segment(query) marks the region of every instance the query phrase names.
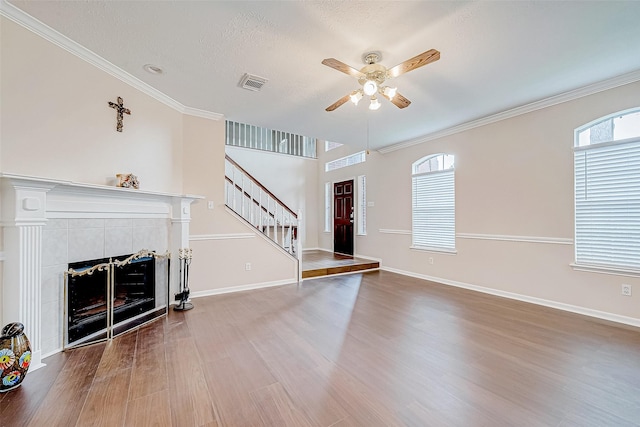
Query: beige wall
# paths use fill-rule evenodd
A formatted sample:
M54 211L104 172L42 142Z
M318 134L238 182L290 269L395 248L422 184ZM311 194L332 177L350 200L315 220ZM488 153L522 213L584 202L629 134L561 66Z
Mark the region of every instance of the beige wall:
M237 239L233 237L256 233L224 209L224 120L217 121L184 115L5 18L1 18L1 89L0 172L104 185L114 185L116 173L131 172L139 177L143 190L202 195L207 199L193 204L190 233L201 239L193 241L194 258L190 277L193 291L208 293L215 289L295 281L297 277L296 262L260 237ZM124 132L116 132L116 112L108 106L108 101L115 101L118 96L124 98L125 106L133 112L124 118ZM208 201L214 201L214 210L207 209ZM246 262L252 263L252 271L245 271Z
M380 229L411 231L411 163L426 155L442 152L456 155L456 233L497 236L525 236L573 239L573 129L604 115L640 105L640 83L634 83L495 123L385 154L372 152L363 164L320 175L318 189L321 193L325 181L337 181L363 174L367 175L368 200L376 205L367 209L368 235L356 238L356 253L382 259L385 267L423 276L436 278L448 283L487 288L492 292L513 294L529 299L549 300L554 305L568 305L583 308L584 312L599 311L640 321L640 282L638 278L575 271L569 266L574 260L573 244L544 243L456 238L457 255L410 250L411 235L383 233ZM326 160L344 156L350 149L344 147L322 155L318 165L322 168ZM622 297L621 283L634 284L634 297ZM321 247L331 249L331 234L319 233Z
M411 230L410 197L410 163L425 155L442 151L456 155L457 232L473 234L573 238L573 195L572 148L573 128L612 112L638 106L640 83L635 83L384 155L372 151L364 164L324 174L324 160L348 154L348 146L324 154L320 149L317 184L307 187L314 177L306 175L305 189L315 198L317 218L307 217L323 230L322 205L325 181L335 181L367 174L368 200L376 205L368 209L368 235L356 238L356 253L381 258L385 267L488 289L640 319L640 280L636 278L573 271L569 265L573 260L573 245L485 240L457 239L457 256L411 250L409 235L380 233L380 229ZM228 288L278 283L295 278L295 262L260 237L246 237L252 230L224 209L224 122L185 116L2 17L1 25L1 89L0 171L99 184L110 184L117 172L137 173L145 190L201 194L206 198L193 206L191 230L194 253L191 280L193 292L206 293ZM124 133L115 132L115 111L106 104L121 95L133 115L125 117ZM317 245L331 249L331 234L318 231ZM634 297L621 297L620 283L635 284ZM307 229L307 247L312 247L313 237ZM252 264L251 272L243 269L247 261ZM207 201L214 201L214 209L208 209Z
M138 175L142 189L169 192L182 192L182 114L137 90L5 18L1 18L1 85L2 101L0 141L2 154L0 172L52 178L97 184L112 184L116 173L130 172ZM115 101L118 96L123 97L125 106L131 109L132 114L124 117L124 132L116 132L116 111L108 106L108 101Z
M215 121L194 117L184 116L184 191L205 196L204 200L193 205L191 212L192 218L190 233L192 238L190 245L194 252L190 275L190 287L194 295L211 293L237 286L257 286L277 283L292 282L297 279L296 261L266 240L254 229L237 218L224 207L224 182L225 131L224 120ZM251 270L247 271L245 267L246 263L251 263ZM213 202L213 209L209 209L209 202Z

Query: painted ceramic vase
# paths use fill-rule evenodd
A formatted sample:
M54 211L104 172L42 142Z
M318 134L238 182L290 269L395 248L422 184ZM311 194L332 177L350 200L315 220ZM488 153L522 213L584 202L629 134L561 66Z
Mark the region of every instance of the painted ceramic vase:
M23 331L25 326L21 323L16 322L6 325L2 330L0 340L0 392L6 392L20 386L26 375L30 365L31 359L31 350L29 341Z

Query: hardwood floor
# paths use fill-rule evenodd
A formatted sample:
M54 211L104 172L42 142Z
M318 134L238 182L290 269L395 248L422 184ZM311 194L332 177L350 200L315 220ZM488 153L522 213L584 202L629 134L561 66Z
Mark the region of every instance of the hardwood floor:
M0 425L5 426L367 426L640 426L640 330L546 308L379 271L371 273L321 278L279 287L194 299L194 310L176 313L112 341L47 357L47 367L28 374L20 389L0 395Z

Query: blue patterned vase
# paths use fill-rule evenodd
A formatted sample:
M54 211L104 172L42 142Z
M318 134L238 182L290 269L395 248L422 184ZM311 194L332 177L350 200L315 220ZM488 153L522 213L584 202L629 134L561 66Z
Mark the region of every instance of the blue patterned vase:
M26 375L30 365L31 359L31 352L29 340L24 333L24 324L16 322L6 325L2 330L0 340L0 392L6 392L11 390L20 386Z

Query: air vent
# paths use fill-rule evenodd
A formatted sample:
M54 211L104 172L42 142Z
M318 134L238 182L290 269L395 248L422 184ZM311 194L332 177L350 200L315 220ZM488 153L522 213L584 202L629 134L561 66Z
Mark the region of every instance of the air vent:
M257 91L261 90L262 86L268 81L268 79L246 73L242 78L240 82L240 87L249 90L253 91Z

